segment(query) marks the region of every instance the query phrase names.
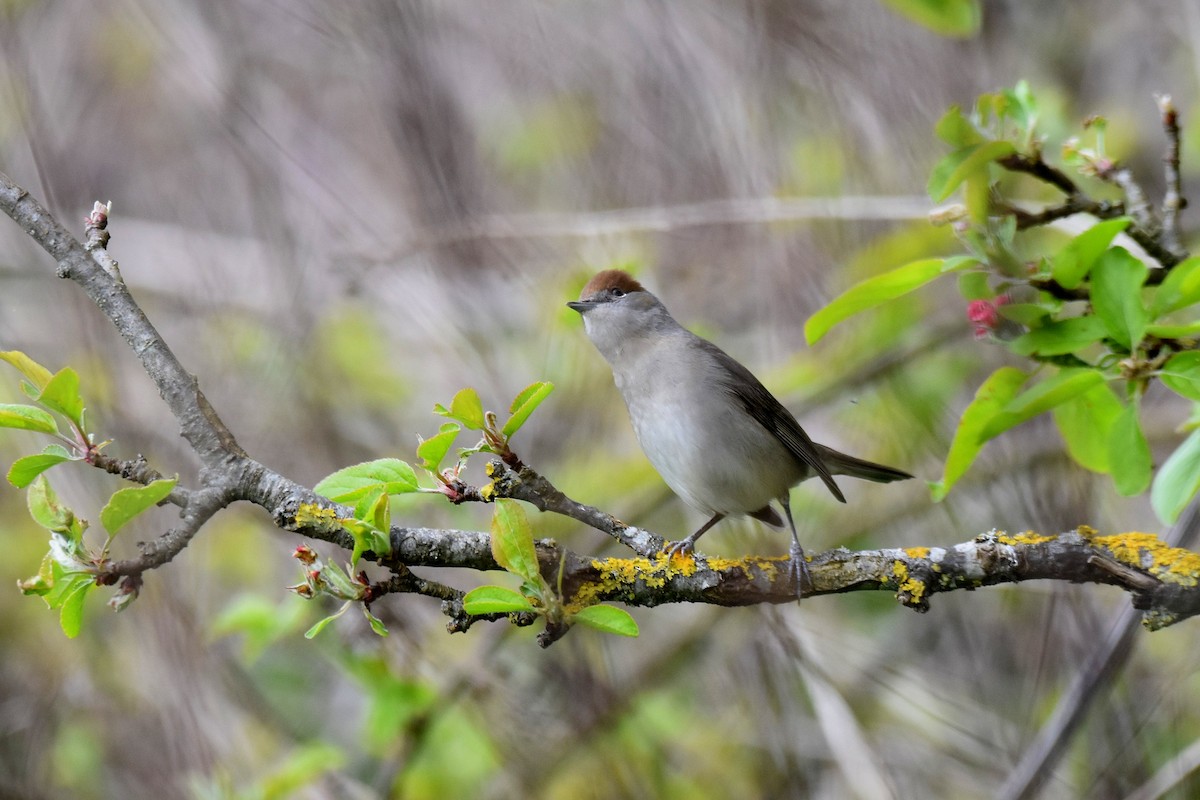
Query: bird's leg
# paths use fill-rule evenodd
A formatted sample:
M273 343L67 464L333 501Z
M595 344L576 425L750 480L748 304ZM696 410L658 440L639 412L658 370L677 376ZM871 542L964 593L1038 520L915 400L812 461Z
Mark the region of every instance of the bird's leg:
M670 543L663 550L669 561L675 554L684 554L692 552L696 541L707 531L724 518L724 514L718 513L705 523L695 532L681 541Z
M798 603L801 600L805 585L813 586L804 554L803 548L800 542L790 509L790 498L786 495L780 500L792 533L793 543L790 549L791 570L795 585L795 592Z

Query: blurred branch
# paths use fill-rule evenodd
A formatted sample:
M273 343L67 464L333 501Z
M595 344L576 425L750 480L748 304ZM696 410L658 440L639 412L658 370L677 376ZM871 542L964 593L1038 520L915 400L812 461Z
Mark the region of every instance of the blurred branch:
M727 224L764 224L785 221L820 219L847 220L922 220L928 217L928 199L920 196L846 196L818 198L733 198L670 206L643 207L579 213L539 213L485 216L466 224L416 235L413 248L441 246L476 239L522 239L572 237L590 237L651 231L668 231L691 227Z
M1134 608L1126 609L1103 642L1099 644L1079 670L1074 681L1059 701L1053 712L1024 753L997 796L1005 800L1025 800L1036 795L1078 729L1091 705L1122 671L1133 651L1134 635L1139 616ZM1193 547L1200 532L1200 504L1191 503L1166 538L1172 546Z

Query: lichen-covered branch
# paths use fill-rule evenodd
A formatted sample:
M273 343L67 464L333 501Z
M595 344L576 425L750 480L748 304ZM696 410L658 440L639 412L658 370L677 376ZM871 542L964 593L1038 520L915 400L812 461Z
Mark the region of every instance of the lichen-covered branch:
M353 514L247 456L131 296L105 249L108 207L97 206L89 220L87 247L75 240L24 190L0 174L0 207L58 261L60 274L79 283L139 357L203 465L199 488L178 488L167 500L181 506L182 524L143 546L138 558L98 564L97 582L120 585L124 598L136 596L144 572L173 560L212 516L236 500L248 501L266 510L279 527L350 550L355 542L340 522ZM1200 612L1200 555L1167 546L1150 534L1097 535L1087 527L1057 536L987 534L954 546L861 551L831 550L811 558L809 596L876 589L894 592L902 604L925 612L934 593L1042 579L1113 584L1129 591L1148 628L1160 628ZM583 607L607 600L648 607L677 601L733 606L794 601L797 589L786 557L709 558L700 553L668 559L660 555L665 539L569 498L538 473L514 458L489 464L490 483L462 499L487 501L506 496L575 519L616 538L639 556L632 558L591 558L564 549L549 539L536 543L539 564L550 585L561 586L564 620ZM392 577L369 585L368 602L387 594L413 593L441 599L451 630L466 630L474 621L504 619L531 625L533 614L468 616L463 610L463 590L412 574L409 566L498 570L487 532L395 526L391 532L389 553L365 553L365 558L391 570ZM88 460L99 468L145 485L161 476L141 457L123 461L97 452ZM1078 191L1068 177L1039 161L1018 161L1018 166L1078 197ZM555 623L540 641L549 644L565 632L564 623Z

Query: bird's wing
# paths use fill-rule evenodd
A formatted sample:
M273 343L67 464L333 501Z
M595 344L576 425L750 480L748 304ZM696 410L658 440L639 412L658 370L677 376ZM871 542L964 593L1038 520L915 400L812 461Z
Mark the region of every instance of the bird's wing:
M839 502L846 502L843 494L834 480L817 447L793 416L761 383L747 368L716 346L706 340L696 337L697 346L706 351L714 357L724 379L718 378L724 389L740 402L747 412L777 438L797 460L811 468L822 480Z

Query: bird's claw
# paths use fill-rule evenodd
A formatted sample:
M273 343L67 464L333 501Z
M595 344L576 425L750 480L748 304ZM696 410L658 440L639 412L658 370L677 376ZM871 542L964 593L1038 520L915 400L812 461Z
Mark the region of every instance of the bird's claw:
M675 542L668 542L664 547L662 551L668 562L676 555L689 555L693 552L694 542L685 539Z
M812 587L812 581L803 548L794 542L789 552L790 558L790 570L794 581L796 600L800 601L804 593L805 587Z

